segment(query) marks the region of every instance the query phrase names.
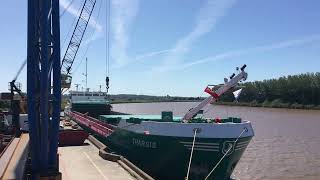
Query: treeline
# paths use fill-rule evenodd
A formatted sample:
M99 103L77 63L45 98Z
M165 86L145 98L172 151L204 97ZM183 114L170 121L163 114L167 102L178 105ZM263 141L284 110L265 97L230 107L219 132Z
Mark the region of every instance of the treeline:
M195 101L199 101L203 99L199 97L184 97L172 96L166 95L168 96L158 96L144 95L126 94L118 94L116 95L109 95L109 97L112 103L139 103L158 102L172 102Z
M273 79L261 81L248 82L241 84L245 87L242 92L240 96L238 105L260 106L267 107L276 107L293 108L320 109L320 72L316 73L309 73L297 75L291 75L286 77L282 77L277 79ZM233 104L234 98L232 93L229 93L221 98L220 104Z

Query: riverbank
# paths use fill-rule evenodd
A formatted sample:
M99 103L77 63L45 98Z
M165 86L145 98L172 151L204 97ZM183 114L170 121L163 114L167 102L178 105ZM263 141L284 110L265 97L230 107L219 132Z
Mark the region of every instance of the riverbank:
M218 105L237 106L254 107L271 108L275 108L292 109L296 109L315 110L320 110L320 105L306 105L294 103L294 104L278 102L279 101L274 101L270 102L266 101L263 103L259 103L255 101L251 102L224 102L221 101L214 103ZM168 101L164 101L144 100L130 100L132 101L124 100L118 100L116 101L112 101L112 104L117 104L136 103L153 103L176 102L200 102L202 101L186 100L182 100L184 101L179 100L175 101L172 100Z
M296 109L315 110L320 110L320 105L306 105L294 103L292 104L288 103L284 103L275 101L270 102L266 101L262 103L259 103L255 101L253 102L217 102L215 103L219 105L236 106L240 106L253 107L272 108L277 108L292 109Z
M200 102L202 101L188 100L115 100L110 103L112 104L119 104L134 103L153 103L168 102Z

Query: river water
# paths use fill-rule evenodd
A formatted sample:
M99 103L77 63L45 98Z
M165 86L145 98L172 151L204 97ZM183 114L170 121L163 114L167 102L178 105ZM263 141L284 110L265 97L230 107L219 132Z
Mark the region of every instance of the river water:
M320 111L308 110L296 110L284 109L262 108L242 107L220 106L207 106L204 110L206 117L225 117L229 116L240 117L245 120L251 121L255 132L255 135L233 173L232 178L239 180L264 179L293 179L316 180L320 180ZM159 114L163 111L172 110L176 116L183 116L188 110L196 105L196 102L171 102L169 103L143 103L121 104L113 104L113 110L115 111L133 114Z

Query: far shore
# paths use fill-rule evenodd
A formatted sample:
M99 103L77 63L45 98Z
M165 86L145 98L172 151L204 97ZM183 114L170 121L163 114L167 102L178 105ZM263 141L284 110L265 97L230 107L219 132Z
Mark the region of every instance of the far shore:
M219 105L231 106L248 107L252 107L271 108L292 109L314 110L320 110L320 105L316 106L317 105L310 105L296 104L282 103L278 104L268 103L256 103L236 102L217 102L214 104ZM176 101L158 101L138 100L133 100L129 101L125 100L118 100L110 102L113 104L118 104L137 103L151 103L178 102L200 102L202 101L186 100L180 101L182 100Z

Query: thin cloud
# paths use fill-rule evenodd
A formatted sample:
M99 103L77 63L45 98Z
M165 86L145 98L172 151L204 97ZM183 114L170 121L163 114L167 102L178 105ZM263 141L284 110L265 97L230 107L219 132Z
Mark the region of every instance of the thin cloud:
M162 50L150 52L145 53L135 56L134 59L130 61L130 63L134 63L138 62L143 61L147 58L149 58L159 56L164 56L169 54L174 53L178 51L178 49L164 49L166 50Z
M64 9L70 14L76 17L79 17L80 12L78 12L78 11L73 4L70 4L71 1L67 0L60 0L60 6ZM90 27L94 28L95 29L97 33L102 33L103 29L101 24L95 19L96 18L91 16L89 23L88 23Z
M320 41L320 34L316 35L313 35L298 39L294 39L285 41L279 42L273 44L258 46L256 47L239 50L230 51L216 55L208 57L188 63L182 64L178 67L174 68L177 69L183 69L191 67L196 65L208 63L217 61L229 58L236 57L249 54L254 53L268 52L269 51L298 46L310 43L317 41Z
M207 0L204 5L200 9L195 20L195 25L193 29L185 36L178 40L172 49L176 50L174 54L169 54L164 60L163 64L153 69L160 72L164 71L169 70L174 67L180 65L181 59L185 54L189 52L190 48L197 40L213 30L221 19L221 18L225 16L231 7L235 4L235 0Z
M133 58L131 59L127 59L127 61L121 66L117 65L119 66L114 66L111 68L121 68L125 65L126 65L130 64L144 61L148 58L149 59L153 57L162 56L164 56L168 54L173 53L177 51L176 49L164 49L166 50L161 50L150 52L144 53L137 55Z
M139 9L139 0L112 0L111 3L111 35L112 39L111 48L111 58L116 62L115 66L117 67L121 67L128 63L129 59L128 55L127 54L127 50L130 38L129 37L129 31L132 24L135 19Z
M136 62L137 60L141 60L147 58L161 55L171 53L176 51L178 50L172 49L164 49L166 50L154 51L155 52L150 52L136 56L135 58Z

